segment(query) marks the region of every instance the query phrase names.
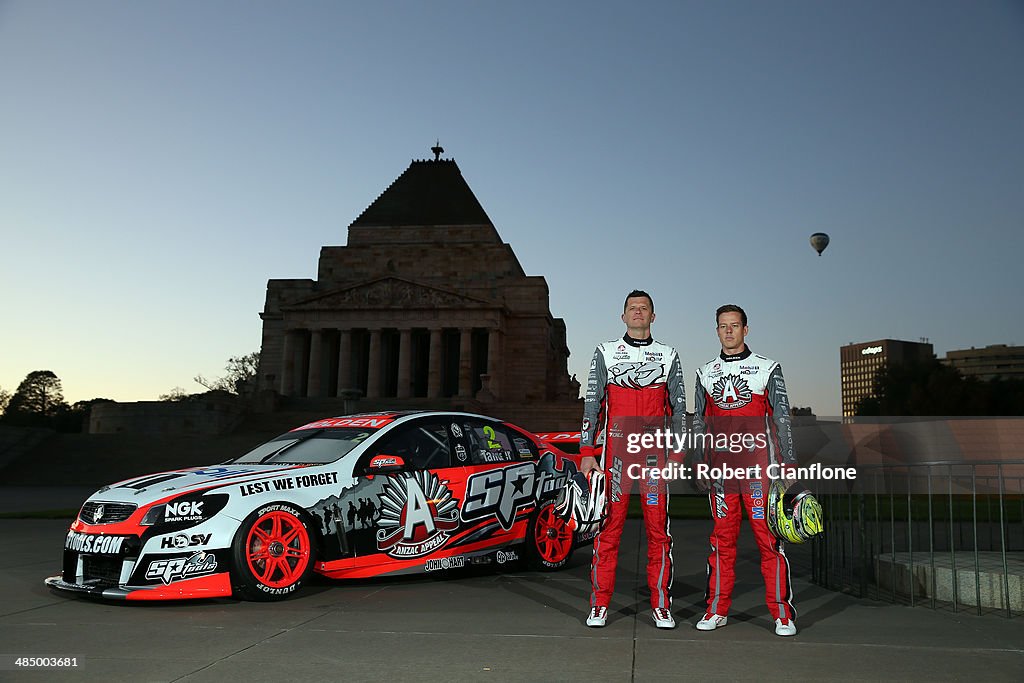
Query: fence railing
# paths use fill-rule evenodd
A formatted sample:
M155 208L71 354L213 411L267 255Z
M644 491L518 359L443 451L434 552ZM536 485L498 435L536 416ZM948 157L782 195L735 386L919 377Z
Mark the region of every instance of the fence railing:
M825 482L815 492L825 512L825 533L813 542L811 568L812 580L819 585L864 597L936 608L976 609L978 614L999 613L1009 617L1024 612L1024 460L935 462L857 466L857 480Z

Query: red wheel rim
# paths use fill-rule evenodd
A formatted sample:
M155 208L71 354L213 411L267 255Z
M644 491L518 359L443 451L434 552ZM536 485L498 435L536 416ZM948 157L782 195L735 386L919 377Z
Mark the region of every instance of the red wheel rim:
M539 512L535 529L535 542L539 557L549 563L556 564L561 562L570 554L572 545L572 532L561 518L555 515L553 505L548 505Z
M246 557L248 566L253 575L264 585L274 588L283 588L292 585L302 577L310 561L310 540L304 525L291 513L280 511L274 511L261 516L252 526L246 539Z

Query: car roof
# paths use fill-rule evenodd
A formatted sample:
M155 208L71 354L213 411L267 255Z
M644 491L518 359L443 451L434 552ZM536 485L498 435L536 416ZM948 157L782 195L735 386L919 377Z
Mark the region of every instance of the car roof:
M332 428L355 427L378 429L385 427L397 421L405 421L410 418L435 416L454 417L470 417L498 423L509 424L498 418L472 413L453 411L408 410L406 411L382 411L351 414L319 419L292 429L291 432L312 429L327 429Z

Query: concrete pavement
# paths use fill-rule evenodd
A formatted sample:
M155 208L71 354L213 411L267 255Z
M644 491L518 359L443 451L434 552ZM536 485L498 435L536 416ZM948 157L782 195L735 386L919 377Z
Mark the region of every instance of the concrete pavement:
M52 594L41 581L58 570L67 521L0 520L5 552L0 558L0 654L6 667L14 655L76 655L81 662L74 671L0 670L0 680L149 681L321 681L325 680L652 681L697 678L708 680L955 680L1018 681L1024 679L1024 618L959 614L861 600L813 586L797 571L805 558L792 549L799 635L783 639L773 634L750 532L745 526L730 625L706 634L692 628L702 611L703 577L709 522L673 521L676 566L673 610L680 627L670 631L656 629L651 621L642 563L643 532L639 520L629 520L623 541L617 588L607 628L590 630L583 625L589 590L589 549L577 551L568 569L555 573L468 571L450 575L354 582L317 581L281 604L218 600L141 605L99 603ZM59 503L60 495L50 493L38 498Z
M99 487L87 486L39 487L30 486L0 486L0 514L10 515L16 513L36 513L46 511L69 510L79 510L84 502Z

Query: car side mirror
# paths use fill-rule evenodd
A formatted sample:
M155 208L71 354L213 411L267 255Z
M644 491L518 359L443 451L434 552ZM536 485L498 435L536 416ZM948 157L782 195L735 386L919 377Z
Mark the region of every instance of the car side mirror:
M386 454L378 454L373 457L364 469L364 474L369 475L386 474L401 471L406 469L406 464L403 458L399 456Z

